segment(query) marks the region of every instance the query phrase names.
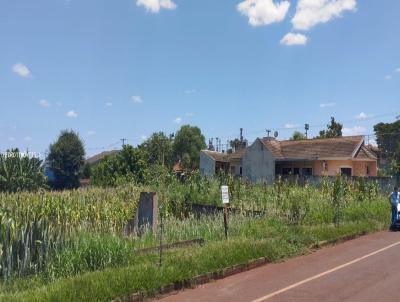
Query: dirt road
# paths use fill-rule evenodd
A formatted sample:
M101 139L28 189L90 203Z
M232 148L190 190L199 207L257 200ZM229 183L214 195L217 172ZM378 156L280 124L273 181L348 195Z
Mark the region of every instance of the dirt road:
M160 300L164 302L200 301L209 302L217 301L270 302L327 302L340 301L363 302L391 302L400 300L400 233L380 232L330 247L319 250L309 255L294 258L282 263L271 264L201 286L197 288L183 291Z

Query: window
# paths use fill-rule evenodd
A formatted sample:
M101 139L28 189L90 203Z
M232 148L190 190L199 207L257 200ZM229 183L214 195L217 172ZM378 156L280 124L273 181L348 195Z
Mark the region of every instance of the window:
M341 168L341 175L351 177L352 175L352 168Z
M295 175L300 175L300 168L294 168L293 173Z
M307 176L311 176L313 175L312 170L313 172L312 168L302 168L302 175Z
M242 167L240 167L240 176L242 176Z
M282 168L282 175L291 175L292 173L292 169L290 168Z

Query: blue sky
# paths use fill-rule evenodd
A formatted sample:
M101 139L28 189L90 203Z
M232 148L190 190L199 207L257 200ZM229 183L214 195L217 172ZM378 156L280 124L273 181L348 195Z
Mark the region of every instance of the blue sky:
M174 132L183 124L198 125L207 138L220 137L224 141L237 137L240 126L249 140L265 135L265 129L278 130L280 139L288 138L293 131L308 122L311 126L310 135L317 135L332 115L344 124L346 134L371 134L374 123L393 121L400 112L400 0L290 0L226 0L222 1L160 0L2 0L0 7L0 151L14 146L43 154L62 129L74 129L80 133L89 154L118 147L120 137L135 145L155 131Z

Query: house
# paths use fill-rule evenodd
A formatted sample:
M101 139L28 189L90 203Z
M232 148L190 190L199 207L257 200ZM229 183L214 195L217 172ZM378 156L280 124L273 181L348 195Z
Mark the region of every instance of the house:
M363 136L350 136L348 137L343 137L324 139L314 139L295 141L278 141L272 138L268 138L258 139L250 146L237 155L230 155L212 151L202 151L200 158L200 169L203 174L208 176L213 175L221 170L229 172L233 175L246 177L252 181L262 181L273 182L277 175L333 176L339 173L349 176L377 176L377 156L365 145Z
M242 166L242 158L245 153L246 149L242 149L232 153L228 153L206 150L202 150L200 153L200 170L201 174L208 177L213 176L216 174L223 173L230 174L236 176L241 176L243 171Z

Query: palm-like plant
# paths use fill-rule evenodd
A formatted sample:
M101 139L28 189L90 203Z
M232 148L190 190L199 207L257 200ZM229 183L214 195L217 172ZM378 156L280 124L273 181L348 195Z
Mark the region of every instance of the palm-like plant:
M46 187L47 181L42 164L42 161L37 158L22 155L17 148L0 155L0 191L6 192L29 191L34 191Z

